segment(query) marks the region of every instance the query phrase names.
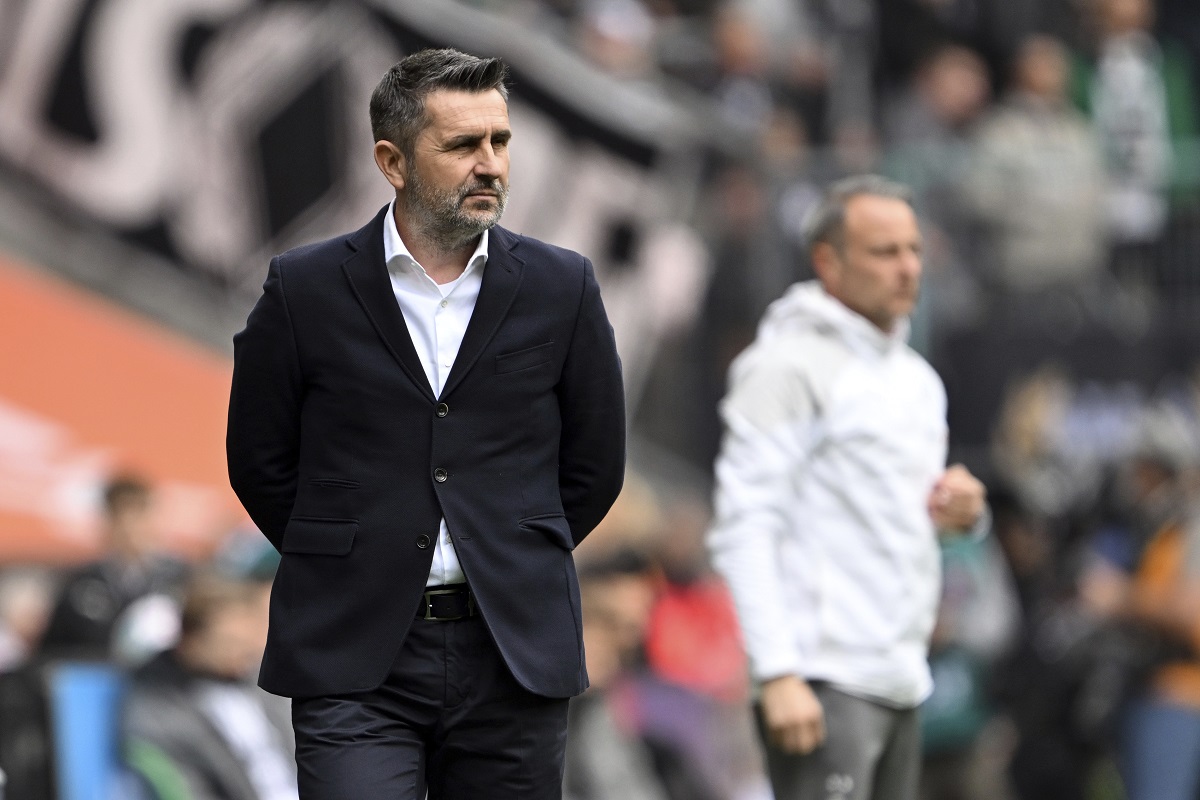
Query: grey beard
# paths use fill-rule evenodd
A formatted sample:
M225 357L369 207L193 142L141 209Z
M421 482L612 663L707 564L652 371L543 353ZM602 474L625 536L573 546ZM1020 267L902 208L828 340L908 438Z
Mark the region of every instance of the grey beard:
M409 192L407 211L415 217L414 222L424 238L440 251L447 252L462 247L498 223L506 204L508 189L497 179L485 184L475 184L458 190L440 191L432 189L415 174L409 175ZM469 215L462 210L462 203L466 196L479 188L486 188L496 192L496 208L494 212L485 216Z

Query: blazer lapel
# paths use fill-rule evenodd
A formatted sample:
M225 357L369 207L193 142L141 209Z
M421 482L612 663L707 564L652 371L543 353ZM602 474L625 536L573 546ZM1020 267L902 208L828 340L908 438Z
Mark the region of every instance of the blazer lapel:
M347 243L355 252L341 265L360 304L388 349L410 379L432 402L435 398L410 336L401 310L397 302L384 259L383 242L383 224L389 205L372 222L349 238Z
M490 229L489 238L488 257L478 298L453 366L443 389L442 397L448 397L479 358L484 348L494 335L512 303L521 284L524 262L511 253L519 240L509 232L497 226Z

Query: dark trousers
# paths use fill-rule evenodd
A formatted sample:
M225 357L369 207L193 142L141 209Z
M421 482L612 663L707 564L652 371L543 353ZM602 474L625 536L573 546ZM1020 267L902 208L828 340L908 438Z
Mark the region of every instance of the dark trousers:
M382 687L353 695L293 699L292 709L301 800L425 800L468 800L561 800L568 700L546 698L532 694L518 684L507 669L480 617L451 621L416 621Z

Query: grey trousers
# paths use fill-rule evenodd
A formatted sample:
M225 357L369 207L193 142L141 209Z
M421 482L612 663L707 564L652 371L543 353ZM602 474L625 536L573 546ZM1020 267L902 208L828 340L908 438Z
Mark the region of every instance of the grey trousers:
M760 709L756 709L760 733L763 739L768 772L776 800L916 800L919 788L921 747L917 709L897 709L850 695L822 683L813 683L812 687L825 712L826 741L810 754L800 755L782 752L769 742Z

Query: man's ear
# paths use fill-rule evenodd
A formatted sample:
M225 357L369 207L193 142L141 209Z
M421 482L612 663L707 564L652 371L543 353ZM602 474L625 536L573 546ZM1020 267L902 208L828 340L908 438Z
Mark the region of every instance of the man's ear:
M822 241L814 244L810 250L810 257L815 275L827 287L831 281L836 282L839 271L840 262L837 252L831 243Z
M401 149L391 142L386 140L378 140L374 146L374 156L378 167L392 186L398 191L405 187L407 171L407 160Z

